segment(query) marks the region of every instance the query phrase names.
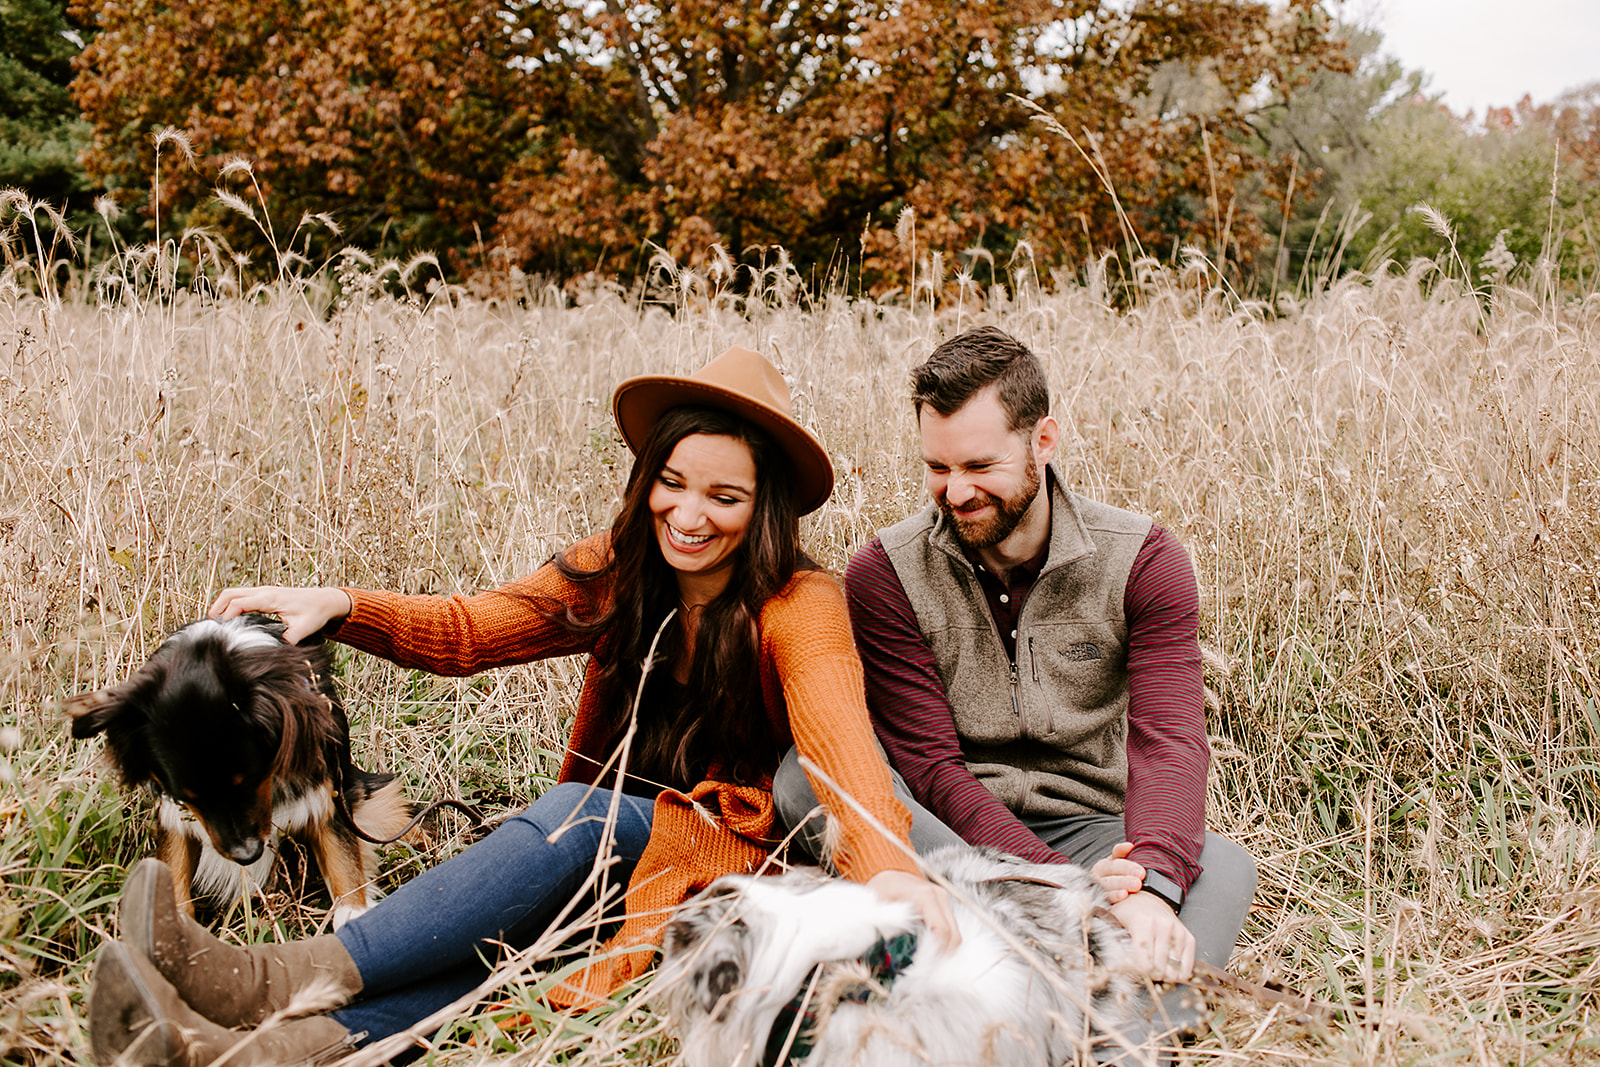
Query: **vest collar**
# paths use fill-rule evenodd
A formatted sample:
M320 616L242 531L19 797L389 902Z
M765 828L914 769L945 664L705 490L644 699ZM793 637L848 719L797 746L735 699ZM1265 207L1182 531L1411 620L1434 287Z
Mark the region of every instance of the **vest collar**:
M1051 524L1046 562L1040 572L1041 576L1058 567L1072 563L1093 553L1095 549L1072 493L1066 489L1055 463L1046 464L1043 491L1048 492L1051 506L1050 517ZM929 535L929 543L959 561L970 570L973 566L967 559L948 516L934 502L933 507L934 524Z

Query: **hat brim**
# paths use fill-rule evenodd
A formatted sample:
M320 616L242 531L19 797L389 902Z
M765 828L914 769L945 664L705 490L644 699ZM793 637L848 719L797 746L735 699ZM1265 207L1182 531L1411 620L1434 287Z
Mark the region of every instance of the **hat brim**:
M834 483L834 468L824 448L813 436L789 416L744 394L703 381L677 376L641 375L624 380L615 390L612 411L624 441L635 455L661 416L672 407L691 405L714 407L738 414L768 433L789 459L794 475L794 496L798 514L807 514L819 508L830 497Z

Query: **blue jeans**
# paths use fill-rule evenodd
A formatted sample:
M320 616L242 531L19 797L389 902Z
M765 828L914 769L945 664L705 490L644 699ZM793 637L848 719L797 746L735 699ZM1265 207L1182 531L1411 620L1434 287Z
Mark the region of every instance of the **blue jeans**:
M605 819L614 793L568 782L553 787L521 813L505 821L486 838L408 882L336 932L360 972L364 988L358 998L330 1015L365 1044L398 1033L468 993L485 978L502 942L518 948L532 942L573 897L593 867L602 846ZM646 799L621 795L611 851L618 861L607 875L612 885L625 885L649 838L653 804ZM563 826L566 831L553 843L548 836Z

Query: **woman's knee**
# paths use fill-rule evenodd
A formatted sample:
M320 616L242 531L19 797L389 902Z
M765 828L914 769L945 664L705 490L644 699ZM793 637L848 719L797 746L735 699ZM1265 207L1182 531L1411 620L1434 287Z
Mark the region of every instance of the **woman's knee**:
M522 814L543 819L568 817L589 805L609 799L611 792L584 783L576 782L561 782L553 785L537 798Z
M554 784L534 802L506 823L522 823L552 844L566 843L570 847L595 849L608 826L618 846L628 851L642 850L650 831L650 806L640 799L626 795L617 796L610 790L575 782ZM617 801L613 820L613 800Z

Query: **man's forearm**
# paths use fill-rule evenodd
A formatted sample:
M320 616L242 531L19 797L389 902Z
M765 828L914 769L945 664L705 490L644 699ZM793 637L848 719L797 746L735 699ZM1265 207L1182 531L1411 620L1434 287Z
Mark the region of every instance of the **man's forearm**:
M1134 562L1124 600L1129 624L1129 686L1128 781L1124 815L1126 838L1136 846L1130 858L1170 879L1182 896L1200 873L1199 856L1205 840L1205 786L1210 753L1205 734L1202 673L1198 641L1198 590L1189 556L1168 532L1156 525Z

